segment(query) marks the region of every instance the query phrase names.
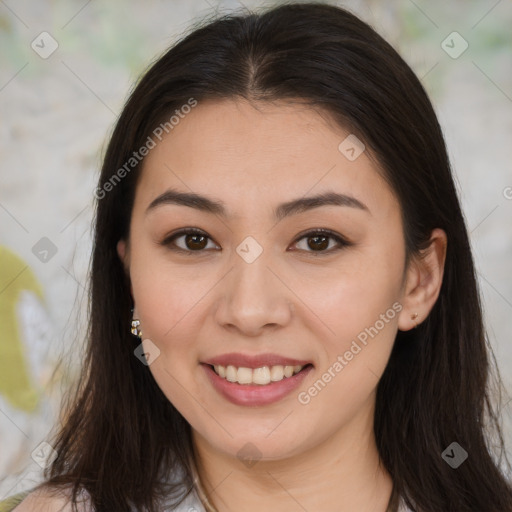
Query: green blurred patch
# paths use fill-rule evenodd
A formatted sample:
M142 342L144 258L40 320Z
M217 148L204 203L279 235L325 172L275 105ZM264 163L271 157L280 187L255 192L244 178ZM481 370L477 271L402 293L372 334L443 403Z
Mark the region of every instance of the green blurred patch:
M31 291L43 300L42 289L35 276L26 263L14 253L4 247L0 246L0 327L1 331L0 342L0 393L14 408L28 412L35 411L39 401L39 394L29 373L29 368L21 336L21 329L17 314L17 310L20 294L23 290Z

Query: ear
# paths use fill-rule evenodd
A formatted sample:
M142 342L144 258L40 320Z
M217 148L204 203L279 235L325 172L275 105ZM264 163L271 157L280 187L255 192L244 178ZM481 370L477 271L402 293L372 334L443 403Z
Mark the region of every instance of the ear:
M130 266L129 249L128 243L124 239L120 239L117 244L116 249L117 249L117 253L123 265L126 274L129 278L130 275L129 270ZM133 298L133 291L130 279L130 291Z
M398 330L408 331L424 321L432 309L439 295L443 279L445 259L446 259L447 239L446 233L441 229L437 228L432 231L428 247L421 251L420 257L416 257L409 263L402 299L403 308L398 318Z
M126 271L128 271L129 265L128 257L127 244L125 240L121 238L118 242L116 247L118 255Z

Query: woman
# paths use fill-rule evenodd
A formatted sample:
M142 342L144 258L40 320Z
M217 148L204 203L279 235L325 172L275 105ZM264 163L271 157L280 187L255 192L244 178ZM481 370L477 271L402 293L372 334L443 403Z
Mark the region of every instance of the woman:
M80 510L245 510L411 511L512 512L512 488L488 443L490 436L505 451L488 386L490 368L472 255L440 127L425 91L404 60L370 27L343 9L321 4L289 4L255 15L223 17L193 31L158 60L137 85L119 118L106 154L98 187L89 342L79 387L53 445L59 455L47 471L47 482L20 504L16 512L67 507L78 501Z

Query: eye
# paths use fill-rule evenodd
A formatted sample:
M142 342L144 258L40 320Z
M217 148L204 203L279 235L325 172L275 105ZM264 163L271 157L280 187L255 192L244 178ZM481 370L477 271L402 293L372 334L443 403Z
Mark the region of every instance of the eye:
M165 238L160 244L165 246L172 245L176 246L170 248L173 250L184 252L200 252L207 248L207 242L210 238L206 233L196 228L185 228ZM176 243L175 241L183 238L181 245Z
M303 234L295 243L296 246L302 240L307 240L306 245L299 249L312 253L331 253L343 248L343 247L347 247L353 244L336 233L325 229L317 229ZM334 249L330 244L330 240L336 242ZM337 243L338 247L335 247Z

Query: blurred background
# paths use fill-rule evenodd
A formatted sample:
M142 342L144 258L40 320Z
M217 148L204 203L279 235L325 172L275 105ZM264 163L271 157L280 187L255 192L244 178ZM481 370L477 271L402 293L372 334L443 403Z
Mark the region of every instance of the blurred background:
M205 17L236 11L263 9L283 2L191 0L144 1L92 0L0 0L0 498L31 487L40 480L42 470L55 454L46 440L59 415L61 397L75 377L80 360L87 315L87 277L91 246L94 190L105 144L128 93L143 70L169 46ZM490 343L509 394L504 397L502 414L509 454L512 449L512 5L511 0L396 0L391 2L361 1L328 2L349 8L369 23L397 49L422 81L433 102L445 134L476 261Z

